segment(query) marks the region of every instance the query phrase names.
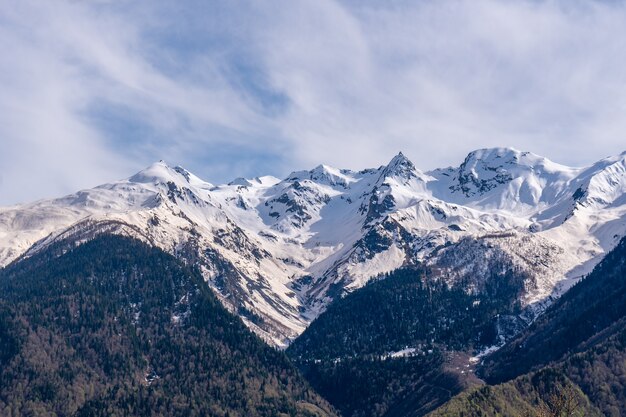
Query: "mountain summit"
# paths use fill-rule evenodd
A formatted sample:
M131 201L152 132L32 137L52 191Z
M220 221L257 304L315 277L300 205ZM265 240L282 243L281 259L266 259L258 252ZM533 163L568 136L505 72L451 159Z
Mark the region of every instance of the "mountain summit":
M490 268L505 265L523 276L525 284L519 297L526 314L535 314L596 264L626 233L626 174L624 153L583 168L566 167L534 154L505 147L472 151L459 166L422 172L400 151L386 166L357 172L320 165L313 169L294 172L282 180L273 177L239 178L227 184L214 186L180 167L171 167L161 160L129 178L56 199L0 209L0 266L34 254L60 239L72 238L81 243L105 232L135 237L198 266L223 303L232 311L236 311L250 328L272 343L283 346L300 333L333 299L359 288L375 276L418 263L431 265L449 285L465 285L468 292L483 290Z
M413 178L417 177L417 171L413 163L400 151L389 163L385 168L383 172L383 176L388 177L393 177L400 178L407 181Z

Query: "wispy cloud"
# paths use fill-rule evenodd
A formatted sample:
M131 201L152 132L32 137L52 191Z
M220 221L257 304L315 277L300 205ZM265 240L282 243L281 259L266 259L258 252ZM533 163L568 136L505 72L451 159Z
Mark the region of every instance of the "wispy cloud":
M577 165L623 150L626 117L626 7L621 2L464 0L367 2L357 1L281 1L181 2L116 0L91 2L21 0L0 7L0 82L0 204L60 194L128 175L154 160L163 158L181 164L209 180L220 182L237 175L284 174L290 170L323 162L353 168L379 165L401 149L423 169L457 162L472 148L491 146L513 146L546 155L556 161Z

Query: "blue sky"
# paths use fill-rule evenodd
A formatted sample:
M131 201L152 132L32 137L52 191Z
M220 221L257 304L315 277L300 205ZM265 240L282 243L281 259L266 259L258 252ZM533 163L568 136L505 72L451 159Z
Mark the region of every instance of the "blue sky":
M128 176L159 159L181 166L216 184L239 176L280 175L322 163L354 169L383 165L400 149L423 170L460 163L467 152L481 147L510 146L537 153L567 165L584 165L626 149L626 3L602 1L474 0L371 1L299 0L214 1L108 0L76 1L0 0L0 147L0 204L10 204L63 194Z

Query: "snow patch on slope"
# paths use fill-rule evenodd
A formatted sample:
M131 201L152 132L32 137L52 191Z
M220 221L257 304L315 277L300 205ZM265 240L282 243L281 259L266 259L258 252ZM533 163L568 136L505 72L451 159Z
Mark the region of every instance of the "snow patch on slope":
M335 298L365 285L371 278L405 265L424 262L440 269L450 282L466 280L469 291L479 291L484 278L498 265L516 269L527 278L522 301L526 305L541 304L559 294L586 273L626 234L626 153L603 160L587 168L567 168L537 155L508 148L472 151L459 167L421 172L400 152L386 166L357 172L321 165L309 171L296 171L283 180L268 176L249 179L238 178L225 185L211 185L182 168L159 162L125 180L107 184L57 199L40 201L20 206L0 208L0 266L67 236L83 239L100 232L123 233L141 238L198 266L225 305L265 339L282 346L298 334Z

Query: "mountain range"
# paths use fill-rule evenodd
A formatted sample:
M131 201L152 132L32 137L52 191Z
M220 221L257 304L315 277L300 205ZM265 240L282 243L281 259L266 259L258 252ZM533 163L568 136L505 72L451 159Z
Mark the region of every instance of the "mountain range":
M197 267L225 307L242 318L247 326L272 345L285 347L334 301L362 287L372 279L404 267L427 267L431 278L471 294L485 293L494 272L514 271L522 279L516 297L519 307L499 330L493 346L498 347L524 329L557 298L589 272L626 234L626 153L604 159L584 168L571 168L534 154L505 147L472 151L459 166L422 172L401 152L386 165L357 172L321 165L313 169L294 172L283 179L267 176L249 179L239 178L221 186L208 183L181 167L171 167L161 160L129 178L59 198L0 208L0 267L34 256L58 242L71 240L75 246L102 234L115 234L135 238L170 253L189 266Z

